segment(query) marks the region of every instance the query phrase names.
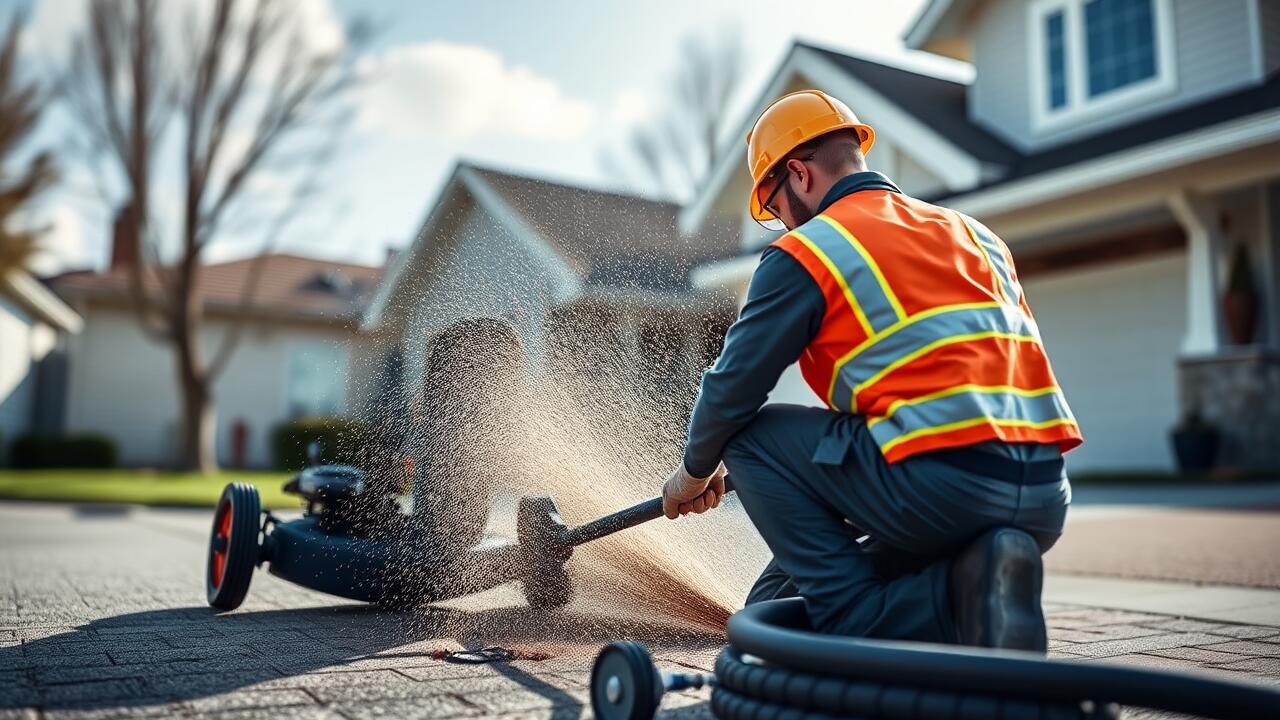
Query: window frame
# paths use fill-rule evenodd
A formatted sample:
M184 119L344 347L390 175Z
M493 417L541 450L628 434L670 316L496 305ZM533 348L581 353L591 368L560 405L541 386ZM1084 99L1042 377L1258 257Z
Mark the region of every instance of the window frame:
M1088 91L1088 62L1084 21L1084 5L1091 0L1033 0L1027 5L1028 61L1032 91L1028 95L1031 105L1033 131L1048 132L1074 126L1086 121L1129 109L1173 93L1177 87L1177 75L1172 6L1171 0L1151 0L1156 72L1152 77L1091 97ZM1063 13L1067 102L1059 108L1050 108L1050 84L1048 74L1046 24L1048 17L1059 10Z

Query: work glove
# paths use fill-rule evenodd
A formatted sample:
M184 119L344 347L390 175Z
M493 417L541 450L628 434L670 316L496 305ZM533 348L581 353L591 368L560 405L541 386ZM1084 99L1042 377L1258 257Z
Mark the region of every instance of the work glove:
M682 462L665 483L662 490L663 510L666 517L673 520L688 513L700 514L718 506L725 492L725 477L726 471L722 463L709 477L697 478L689 474Z

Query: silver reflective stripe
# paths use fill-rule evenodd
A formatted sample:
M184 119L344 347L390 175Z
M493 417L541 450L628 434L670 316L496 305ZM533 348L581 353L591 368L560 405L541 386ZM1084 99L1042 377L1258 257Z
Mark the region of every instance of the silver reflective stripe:
M981 223L961 213L962 220L973 234L973 238L977 243L989 262L1001 285L1006 298L1011 304L1018 304L1021 296L1021 288L1014 280L1009 263L1003 249L1002 244L990 230Z
M886 452L896 445L917 437L938 434L991 421L998 425L1032 427L1043 427L1074 422L1072 414L1060 390L1055 387L1029 391L1008 387L962 386L921 398L894 404L886 417L872 419L867 425L880 448Z
M992 337L1007 337L1038 342L1039 336L1034 323L1019 307L992 302L939 308L912 316L854 351L837 363L830 401L835 408L849 412L856 412L855 396L862 387L915 358L943 345Z
M860 306L873 332L879 332L899 321L905 316L897 299L888 285L874 260L854 237L833 219L820 215L796 230L795 234L802 235L821 251L840 274Z

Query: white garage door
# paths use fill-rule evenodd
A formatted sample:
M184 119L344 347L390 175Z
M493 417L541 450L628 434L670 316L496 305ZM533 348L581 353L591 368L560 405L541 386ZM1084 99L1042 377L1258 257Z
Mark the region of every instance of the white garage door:
M1167 433L1178 420L1177 389L1177 358L1185 325L1186 307L1186 254L1179 253L1027 279L1023 286L1042 333L1054 370L1085 435L1085 444L1067 456L1070 470L1170 470L1174 464Z

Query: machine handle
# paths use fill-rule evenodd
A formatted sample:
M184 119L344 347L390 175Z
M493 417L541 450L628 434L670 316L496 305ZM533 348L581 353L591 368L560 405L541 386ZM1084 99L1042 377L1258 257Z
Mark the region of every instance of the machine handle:
M572 547L604 537L622 530L636 526L663 516L662 497L656 497L577 527L565 529L556 540L556 545ZM725 477L726 494L735 491L730 479Z

